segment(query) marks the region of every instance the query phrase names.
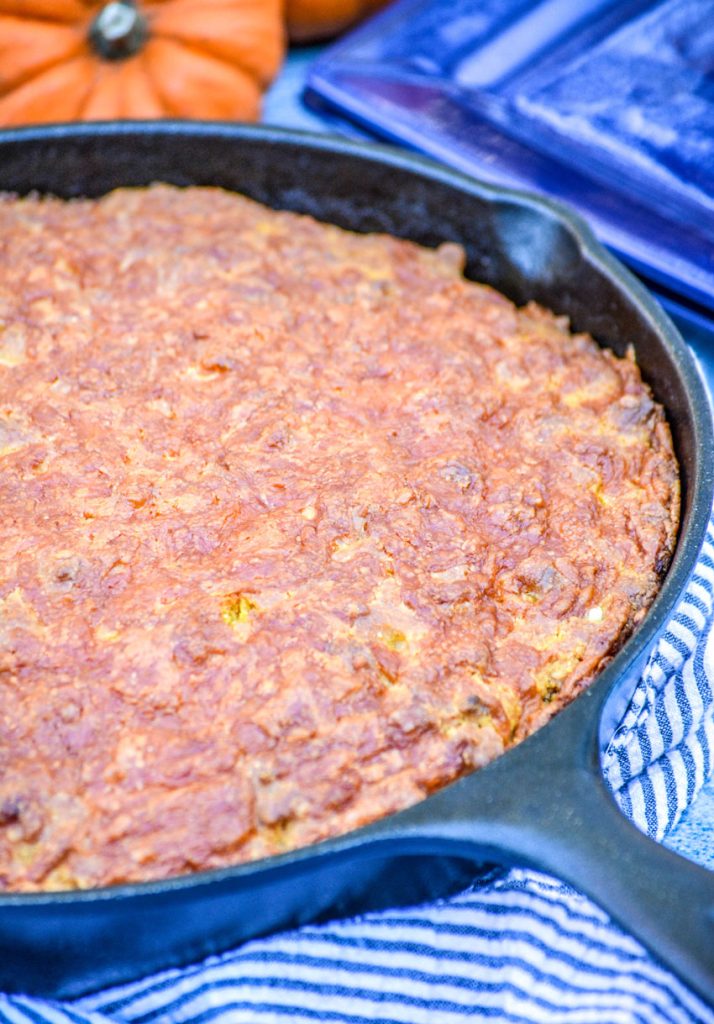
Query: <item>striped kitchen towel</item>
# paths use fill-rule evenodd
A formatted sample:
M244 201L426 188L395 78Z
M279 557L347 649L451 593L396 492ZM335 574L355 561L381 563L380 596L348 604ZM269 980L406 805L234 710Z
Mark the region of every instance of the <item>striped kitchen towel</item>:
M290 1024L324 1021L339 1024L460 1024L477 1019L514 1024L714 1024L714 1013L653 961L636 941L621 931L591 902L567 886L529 870L501 870L477 881L468 891L449 899L417 907L370 914L353 920L310 927L248 943L239 949L188 968L171 970L64 1004L17 996L0 996L0 1020L17 1024ZM605 774L624 812L649 834L659 839L673 827L710 773L714 723L714 520L696 571L676 611L651 656L629 708L610 745L604 763Z

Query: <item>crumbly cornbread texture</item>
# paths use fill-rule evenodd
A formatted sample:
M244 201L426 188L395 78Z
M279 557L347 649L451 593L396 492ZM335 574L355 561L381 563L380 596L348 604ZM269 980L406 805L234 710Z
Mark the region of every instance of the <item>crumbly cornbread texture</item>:
M504 296L461 278L461 251L449 244L434 252L385 236L360 236L214 189L154 188L116 192L96 202L4 198L0 203L0 881L8 890L59 889L158 878L262 857L343 832L415 801L492 758L536 728L584 687L648 607L673 548L678 512L677 471L667 426L631 359L620 360L536 305L518 311Z

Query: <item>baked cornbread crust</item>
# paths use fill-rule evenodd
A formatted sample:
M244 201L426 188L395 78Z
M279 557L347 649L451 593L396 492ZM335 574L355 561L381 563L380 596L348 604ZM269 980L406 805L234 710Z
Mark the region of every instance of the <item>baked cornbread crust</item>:
M384 236L359 236L217 190L153 186L86 202L4 198L0 204L0 883L9 891L85 887L167 876L257 858L334 835L412 803L523 739L581 690L644 614L673 549L678 515L678 476L668 428L631 358L620 360L536 305L519 311L499 293L461 278L461 251L449 244L434 252Z

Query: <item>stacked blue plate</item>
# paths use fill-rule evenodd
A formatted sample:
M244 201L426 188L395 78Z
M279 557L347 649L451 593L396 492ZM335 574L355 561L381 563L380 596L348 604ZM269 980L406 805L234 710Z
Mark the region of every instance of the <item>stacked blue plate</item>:
M579 210L609 247L643 277L688 334L698 335L701 352L714 369L714 22L710 0L579 0L541 0L401 0L325 54L314 66L308 81L308 101L346 116L371 133L406 144L487 180L549 193Z

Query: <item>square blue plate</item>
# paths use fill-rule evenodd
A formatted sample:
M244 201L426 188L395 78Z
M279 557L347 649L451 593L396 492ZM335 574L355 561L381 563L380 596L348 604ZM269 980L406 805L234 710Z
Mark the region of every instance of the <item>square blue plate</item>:
M603 241L646 280L682 325L710 336L714 329L714 11L711 0L578 0L400 0L318 58L308 78L306 97L311 104L351 119L372 134L405 144L489 181L546 192L580 210Z

